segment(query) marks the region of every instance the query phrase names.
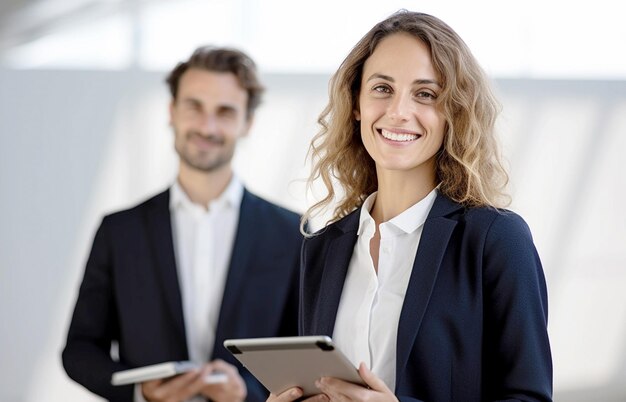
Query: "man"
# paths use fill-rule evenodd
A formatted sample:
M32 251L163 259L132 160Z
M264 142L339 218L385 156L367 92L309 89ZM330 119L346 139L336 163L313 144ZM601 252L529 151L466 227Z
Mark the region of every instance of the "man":
M242 401L265 400L267 391L222 347L223 339L234 338L297 335L297 271L300 246L299 217L248 192L233 173L231 162L238 140L248 134L263 90L253 60L238 50L203 47L196 50L188 61L179 64L167 78L171 93L170 120L175 136L175 147L180 159L177 181L167 190L133 208L106 216L96 234L86 268L62 357L65 369L70 377L93 392L113 401L181 401L185 400ZM116 371L163 362L189 360L202 364L202 368L170 379L149 381L133 386L111 386L111 375ZM204 377L214 371L226 373L229 381L221 384L205 384ZM119 358L111 358L111 343L117 343Z

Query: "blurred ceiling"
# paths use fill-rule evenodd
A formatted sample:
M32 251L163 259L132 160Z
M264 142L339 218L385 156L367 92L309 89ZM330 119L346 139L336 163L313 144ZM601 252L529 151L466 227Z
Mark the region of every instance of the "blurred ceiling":
M591 79L626 79L626 52L617 52L626 33L626 26L614 0L575 1L565 0L530 0L523 2L440 0L433 3L401 0L319 0L312 2L296 2L288 0L0 0L0 65L15 68L127 68L131 66L162 70L198 44L208 41L235 44L253 52L265 70L286 71L333 72L344 53L372 24L396 9L419 3L420 9L448 20L466 39L489 73L495 76ZM298 35L284 35L293 31Z
M115 13L134 9L147 3L166 0L0 0L0 54L4 51L38 39L55 30L68 25L87 22Z
M26 7L30 4L36 2L36 0L3 0L0 4L0 17L3 21L7 15L9 15L16 10L21 8Z

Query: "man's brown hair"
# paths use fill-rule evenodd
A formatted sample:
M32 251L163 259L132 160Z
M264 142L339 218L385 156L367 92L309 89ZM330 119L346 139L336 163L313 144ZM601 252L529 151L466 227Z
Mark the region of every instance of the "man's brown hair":
M180 78L187 70L191 68L217 72L230 72L236 76L241 87L247 91L248 96L246 112L247 119L250 119L261 102L262 95L264 88L260 82L256 66L253 60L246 54L239 50L232 48L219 48L211 46L203 46L196 49L188 60L180 63L170 72L166 79L168 85L173 99L176 100Z

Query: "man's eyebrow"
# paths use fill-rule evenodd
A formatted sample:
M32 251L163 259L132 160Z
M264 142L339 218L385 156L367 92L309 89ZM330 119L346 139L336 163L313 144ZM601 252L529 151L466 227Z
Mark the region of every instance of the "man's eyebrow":
M393 78L393 77L378 73L374 73L366 80L369 81L375 79L381 79L392 82L396 82ZM435 80L429 79L417 79L413 81L413 84L418 84L422 85L427 84L432 84L436 85L441 88L441 84Z
M180 101L184 103L188 103L196 105L200 105L202 102L198 99L193 97L185 96L187 97L179 98Z
M219 110L224 111L232 111L237 112L239 108L237 106L230 104L221 104L223 105L219 105Z

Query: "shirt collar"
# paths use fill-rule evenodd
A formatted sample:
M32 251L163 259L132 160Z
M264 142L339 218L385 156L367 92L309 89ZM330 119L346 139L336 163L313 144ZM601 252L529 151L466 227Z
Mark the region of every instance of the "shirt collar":
M243 196L243 185L237 176L233 175L225 190L221 193L219 197L209 203L209 208L216 208L218 209L226 207L231 208L237 208L240 206ZM204 206L199 205L192 202L177 180L172 185L170 191L170 209L173 210L180 208L192 210L195 209L200 208L204 209Z
M391 219L389 223L406 233L412 233L424 224L437 196L437 190L435 187L428 195L418 202L397 216Z
M399 229L405 233L412 233L424 224L437 196L437 188L435 188L425 197L409 208L387 222L389 224ZM360 213L358 233L361 236L370 226L374 231L375 227L375 223L370 213L372 207L376 198L377 192L374 192L364 200Z
M366 229L371 228L368 233L371 229L372 235L375 230L375 223L370 213L370 211L376 199L377 193L376 191L368 196L362 205L360 213L359 222L358 235L362 235L366 230Z

